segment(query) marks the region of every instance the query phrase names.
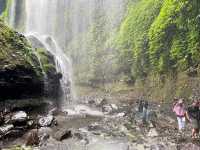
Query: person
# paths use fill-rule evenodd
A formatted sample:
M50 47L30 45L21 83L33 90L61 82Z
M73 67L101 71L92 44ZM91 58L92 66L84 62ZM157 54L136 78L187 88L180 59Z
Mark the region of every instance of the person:
M142 119L144 124L148 123L148 104L149 106L148 101L145 100L143 104L143 115Z
M190 107L188 107L186 115L187 118L190 122L192 126L192 138L194 139L198 137L199 130L200 126L200 117L199 102L196 100L195 100Z
M179 99L178 102L175 103L173 109L173 111L176 115L178 123L178 128L181 133L183 129L184 131L185 125L185 117L186 111L185 106L183 100L184 99Z
M142 113L143 111L143 107L144 103L142 99L141 101L140 99L138 107L138 112Z

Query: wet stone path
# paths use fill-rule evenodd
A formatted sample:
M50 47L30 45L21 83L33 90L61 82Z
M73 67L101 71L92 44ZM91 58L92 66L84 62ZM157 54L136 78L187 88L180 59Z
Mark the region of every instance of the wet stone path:
M199 141L192 141L190 135L189 125L184 133L178 133L176 126L176 119L169 115L165 111L161 110L159 106L155 104L150 107L150 111L153 112L149 123L145 125L142 122L141 114L136 109L137 104L115 104L101 101L97 103L87 103L74 106L68 108L61 112L54 115L56 121L56 125L49 127L48 126L39 128L38 132L40 140L39 146L37 146L33 149L50 150L200 150ZM27 139L26 133L23 137L13 141L11 145L19 144L24 145ZM43 123L45 122L45 118L43 118Z

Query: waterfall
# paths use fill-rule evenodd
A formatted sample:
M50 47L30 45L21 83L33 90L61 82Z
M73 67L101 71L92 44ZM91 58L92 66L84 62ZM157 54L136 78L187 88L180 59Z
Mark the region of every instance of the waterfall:
M91 31L95 23L98 24L98 19L102 19L96 14L100 14L104 18L106 18L102 21L104 25L103 30L107 34L107 38L112 37L112 33L116 31L117 27L120 23L122 18L123 18L125 5L127 0L23 0L23 3L17 3L17 0L13 0L12 5L10 9L10 23L13 27L15 21L22 22L24 26L19 29L18 30L19 26L15 27L18 31L22 31L26 35L32 35L36 37L42 42L46 49L54 55L56 59L56 63L57 71L62 73L63 77L60 82L62 87L63 93L63 97L62 95L63 102L69 102L69 99L75 99L73 98L69 98L69 90L71 94L72 93L70 97L74 97L74 91L72 79L72 64L69 58L65 54L72 55L75 53L78 55L76 62L78 60L80 66L92 62L90 57L88 54L88 47L94 43L86 42L89 40L87 36ZM20 18L20 21L15 18L17 12L14 8L25 8L25 10L21 10L22 13L18 14L18 18ZM74 68L79 71L79 74L87 73L90 68L86 68L82 70ZM103 42L102 45L106 45ZM67 104L61 104L65 106ZM73 61L73 66L75 64Z
M74 97L74 93L72 87L72 72L71 61L66 55L63 49L62 50L63 46L60 47L59 43L58 42L58 34L55 33L56 27L57 14L59 10L57 6L59 0L26 0L24 4L25 11L23 10L25 13L26 18L23 18L24 29L23 34L27 36L33 36L37 38L45 47L45 49L49 51L54 56L56 64L56 71L62 73L62 77L60 80L61 87L62 91L59 99L60 99L61 103L60 105L62 109L63 109L70 104L73 103ZM15 20L16 12L15 7L21 5L15 1L13 1L10 10L9 24L13 27L15 27ZM57 28L59 28L58 25Z
M16 13L15 15L16 6L16 2L13 2L11 6L9 14L10 13L11 14L9 18L9 25L13 27L15 26L15 21Z
M57 5L57 0L26 0L25 9L26 7L26 17L25 30L25 34L29 35L33 35L39 39L45 46L47 50L51 52L54 56L55 57L57 73L58 72L62 73L62 78L60 82L62 88L61 105L64 109L67 105L69 105L70 100L72 100L72 89L68 89L73 87L72 86L72 72L71 63L70 59L66 56L65 52L61 49L56 40L55 27L56 23Z

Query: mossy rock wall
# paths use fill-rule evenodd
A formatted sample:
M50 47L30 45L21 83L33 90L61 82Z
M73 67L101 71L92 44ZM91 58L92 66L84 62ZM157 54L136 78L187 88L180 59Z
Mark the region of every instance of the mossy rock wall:
M31 45L35 50L35 51L37 54L40 61L40 66L41 64L42 70L43 70L46 77L45 80L45 96L50 97L56 98L59 97L60 87L61 89L60 82L60 78L62 78L62 74L58 72L57 72L56 68L56 64L55 59L53 54L47 50L45 46L36 36L32 35L31 35L27 37Z
M5 25L4 25L3 21L0 21L0 92L0 98L2 99L13 98L30 97L42 95L43 91L44 84L43 81L43 73L37 58L34 53L34 51L28 43L25 37L9 28Z

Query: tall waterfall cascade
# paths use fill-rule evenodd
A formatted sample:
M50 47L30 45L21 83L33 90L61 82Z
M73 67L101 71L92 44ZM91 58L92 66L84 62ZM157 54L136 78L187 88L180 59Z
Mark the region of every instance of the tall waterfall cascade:
M70 59L66 56L65 52L60 48L56 40L56 35L54 31L55 21L56 23L57 5L57 1L55 0L27 0L25 3L26 20L25 25L25 34L28 35L33 35L36 37L44 44L45 48L53 54L55 58L57 72L58 72L62 73L62 77L60 82L61 84L62 89L61 100L61 105L63 108L66 107L73 98L71 93L72 89L70 90L67 88L72 88L71 83L72 85L72 74L71 63Z
M68 54L68 50L74 51L75 47L71 46L71 43L81 35L83 35L90 31L91 26L93 25L95 16L100 10L106 18L105 23L105 28L106 32L110 31L121 21L122 15L124 12L125 0L21 0L20 4L19 0L13 0L10 9L9 19L9 24L17 30L29 36L31 35L35 37L41 41L47 50L51 52L55 56L57 71L62 73L61 85L63 93L61 97L64 106L68 105L67 103L75 97L72 79L72 64ZM78 40L81 46L79 48L80 52L85 53L83 52L88 50L84 47L86 47L85 36ZM68 88L70 84L71 95L69 99Z

